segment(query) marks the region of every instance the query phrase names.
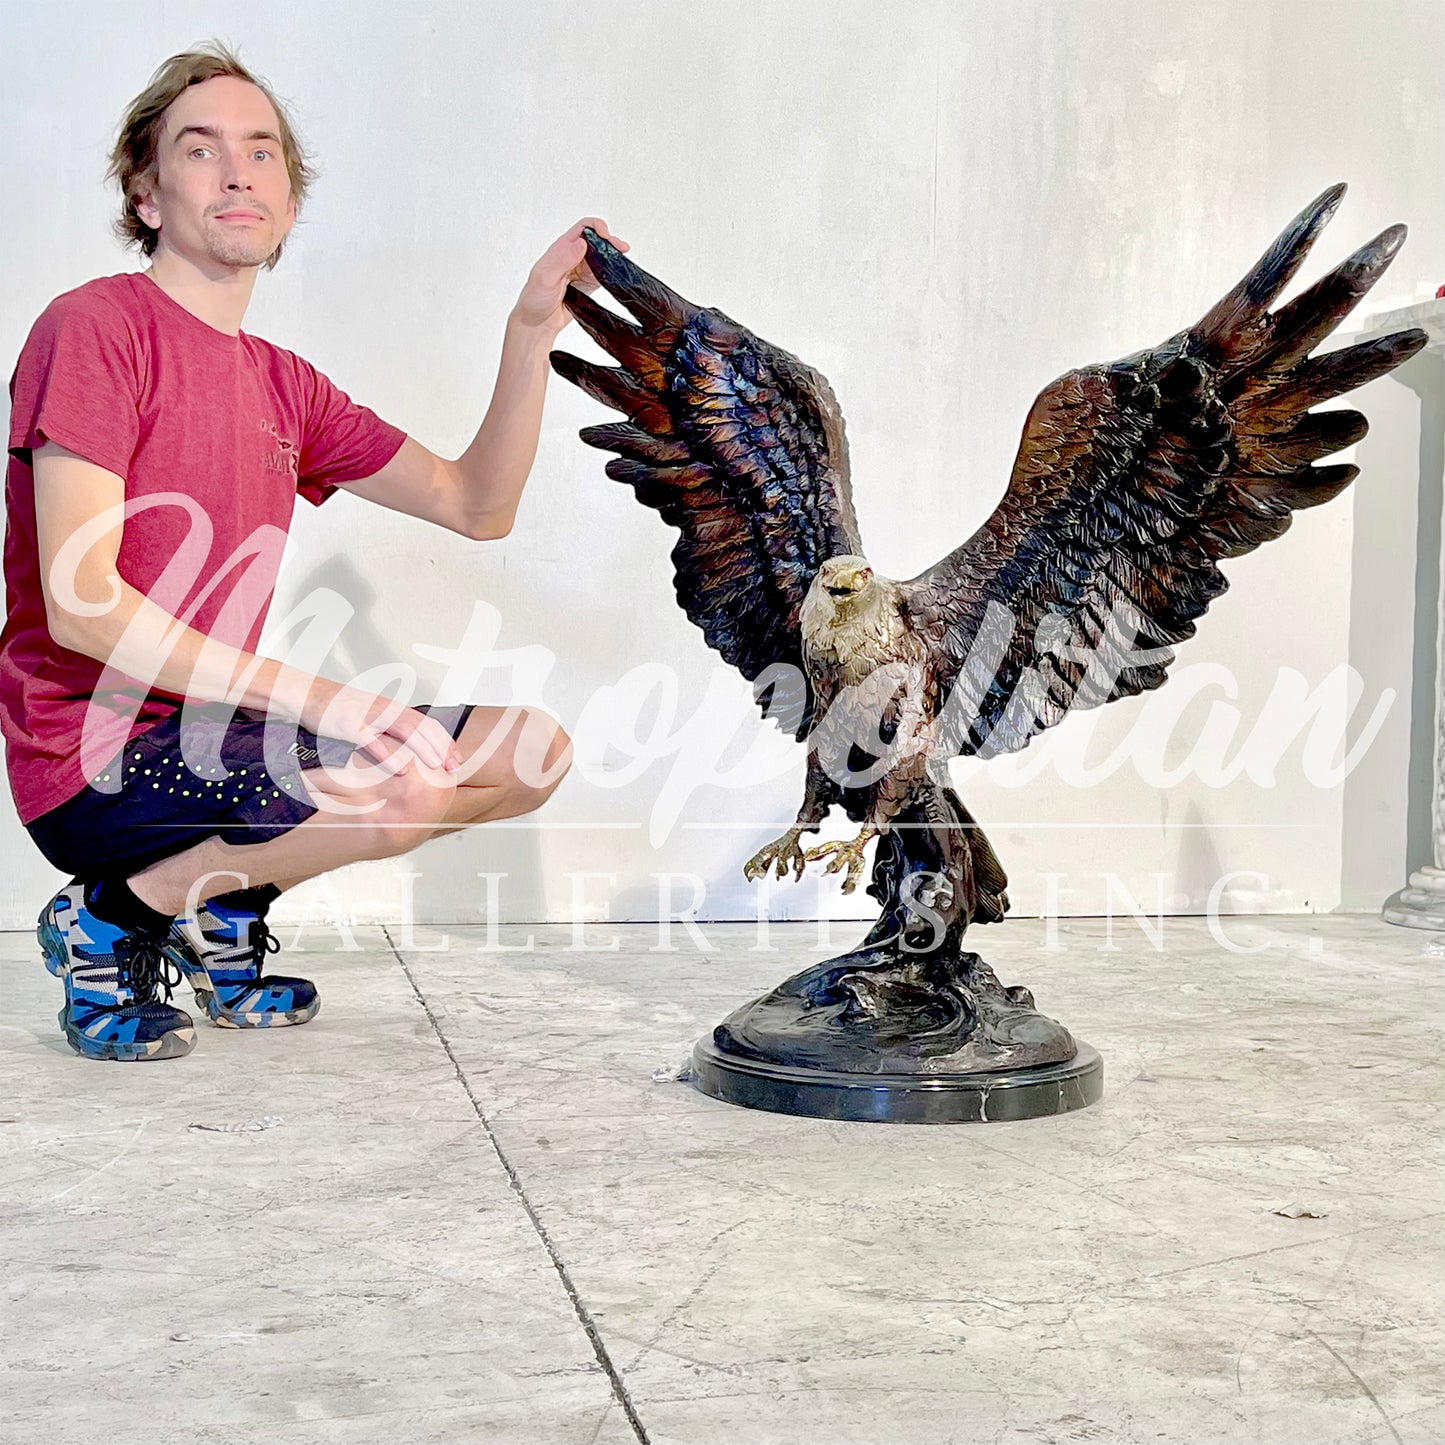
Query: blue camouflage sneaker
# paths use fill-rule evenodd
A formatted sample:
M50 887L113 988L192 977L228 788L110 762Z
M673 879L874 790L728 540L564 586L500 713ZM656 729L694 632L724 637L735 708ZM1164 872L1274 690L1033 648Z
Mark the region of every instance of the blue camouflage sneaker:
M48 903L38 919L37 934L46 968L65 980L66 1002L58 1017L67 1042L81 1056L97 1060L140 1061L184 1056L194 1046L195 1034L191 1016L158 1000L157 993L163 989L167 999L182 976L157 938L118 927L95 916L85 906L85 885L73 880Z
M198 1003L215 1025L232 1028L274 1027L303 1024L316 1015L320 1005L315 986L307 980L261 973L266 953L279 951L281 945L260 916L209 900L200 905L195 920L177 918L168 940L168 950L190 982Z

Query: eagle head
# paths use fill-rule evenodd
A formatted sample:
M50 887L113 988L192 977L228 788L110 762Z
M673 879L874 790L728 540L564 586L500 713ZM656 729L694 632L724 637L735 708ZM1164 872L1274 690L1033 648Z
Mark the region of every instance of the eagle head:
M823 561L813 584L814 589L822 589L834 602L835 609L850 607L853 603L863 600L872 587L874 576L872 568L864 558L854 555L843 555Z
M880 660L892 635L897 608L890 605L896 585L876 574L863 556L843 555L824 560L815 576L803 605L800 619L803 636L814 657L855 658L860 662Z

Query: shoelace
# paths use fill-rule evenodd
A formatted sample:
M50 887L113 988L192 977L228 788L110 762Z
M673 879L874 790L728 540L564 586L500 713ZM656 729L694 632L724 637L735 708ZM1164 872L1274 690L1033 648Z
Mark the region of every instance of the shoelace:
M142 1005L156 1001L156 994L163 989L165 998L169 1003L174 988L182 982L183 975L179 967L162 949L160 940L143 934L125 934L115 942L114 950L117 961L119 983L131 991L134 1005Z
M282 946L279 939L271 932L264 919L258 917L250 926L249 937L249 944L256 969L256 980L258 984L265 982L265 953L278 953Z

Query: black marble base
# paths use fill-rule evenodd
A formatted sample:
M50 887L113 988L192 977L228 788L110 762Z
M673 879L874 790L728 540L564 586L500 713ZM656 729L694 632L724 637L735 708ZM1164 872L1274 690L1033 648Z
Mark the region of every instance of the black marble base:
M1008 1071L937 1074L844 1073L820 1068L786 1066L721 1052L710 1035L694 1047L691 1082L703 1094L735 1105L809 1117L838 1120L908 1123L996 1122L1047 1117L1086 1107L1103 1096L1103 1063L1097 1051L1080 1041L1073 1060Z

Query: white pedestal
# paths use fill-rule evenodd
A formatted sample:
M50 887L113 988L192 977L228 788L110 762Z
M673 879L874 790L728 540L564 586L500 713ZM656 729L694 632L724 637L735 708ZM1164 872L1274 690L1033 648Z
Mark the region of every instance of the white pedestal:
M1445 932L1445 667L1440 666L1445 654L1445 574L1440 580L1436 649L1434 770L1431 809L1433 862L1411 873L1407 886L1388 898L1381 912L1385 921L1402 926ZM1431 338L1425 352L1439 356L1445 348L1445 297L1371 317L1359 340L1415 326L1425 329ZM1442 537L1442 558L1445 558L1445 537ZM1445 533L1445 515L1440 522Z

